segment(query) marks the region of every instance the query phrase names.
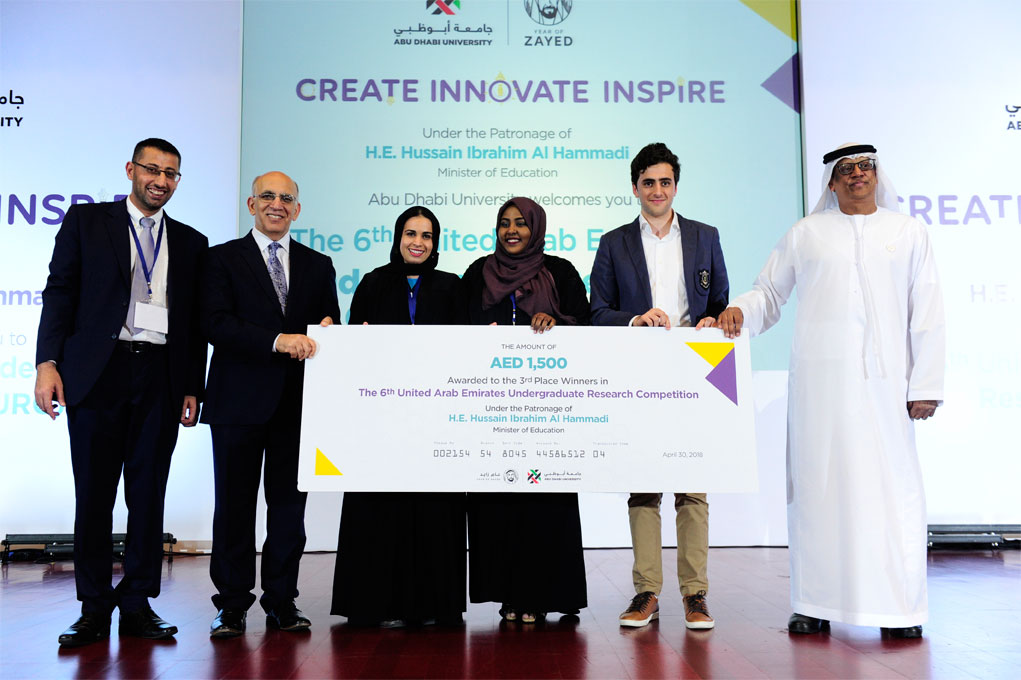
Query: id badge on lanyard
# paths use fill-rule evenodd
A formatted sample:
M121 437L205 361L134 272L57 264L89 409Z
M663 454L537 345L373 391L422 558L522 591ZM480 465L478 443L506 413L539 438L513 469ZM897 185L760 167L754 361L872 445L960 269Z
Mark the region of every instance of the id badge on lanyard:
M136 254L146 280L148 297L146 302L136 301L134 311L134 327L165 334L168 332L168 308L153 302L152 280L162 242L165 220L165 215L161 220L157 239L154 248L152 264L146 262L136 230L132 222L131 231L136 248Z

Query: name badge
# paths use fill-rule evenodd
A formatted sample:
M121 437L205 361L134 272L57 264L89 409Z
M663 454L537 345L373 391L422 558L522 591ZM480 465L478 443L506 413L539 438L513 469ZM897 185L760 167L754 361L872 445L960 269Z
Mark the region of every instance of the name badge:
M136 302L135 307L134 324L136 327L165 334L168 332L168 309L159 305L140 302Z

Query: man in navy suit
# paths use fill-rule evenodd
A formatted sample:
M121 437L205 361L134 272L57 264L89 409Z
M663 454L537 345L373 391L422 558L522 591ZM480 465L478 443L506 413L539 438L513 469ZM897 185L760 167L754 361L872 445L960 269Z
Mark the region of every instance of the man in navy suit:
M672 209L680 168L678 159L663 143L653 143L642 149L630 164L633 193L640 200L641 213L634 221L602 235L591 272L592 325L662 327L668 330L673 326L710 327L728 304L729 285L717 229L681 216ZM628 503L634 555L633 580L637 594L620 618L621 626L640 627L659 617L658 597L662 588L660 494L631 493ZM675 493L678 552L678 577L685 605L687 628L708 629L716 625L707 608L708 507L705 493Z
M205 236L165 214L164 207L180 183L180 152L166 140L151 138L138 143L125 171L133 186L127 200L70 207L56 236L38 330L36 404L53 419L66 406L76 498L74 556L77 597L82 602L81 617L58 638L62 646L80 646L108 637L112 610L119 607L119 634L154 639L172 637L178 630L155 615L147 600L159 595L162 564L163 507L170 461L181 423L188 428L197 422L208 348L198 329L197 281L208 244ZM123 468L128 519L122 580L112 587L112 513Z
M310 324L329 325L339 318L335 271L330 259L290 238L289 227L301 212L297 183L281 172L270 172L255 178L247 204L255 226L246 236L211 248L203 284L202 326L214 350L209 371L202 422L211 425L215 482L215 504L210 574L218 593L212 598L218 612L211 625L212 638L235 637L245 632L247 611L255 600L255 518L260 477L264 479L267 511L267 533L262 558L260 603L267 614L267 626L290 632L308 631L310 623L296 606L299 561L305 544L304 515L306 495L296 488L304 364L316 351L316 343L304 333Z

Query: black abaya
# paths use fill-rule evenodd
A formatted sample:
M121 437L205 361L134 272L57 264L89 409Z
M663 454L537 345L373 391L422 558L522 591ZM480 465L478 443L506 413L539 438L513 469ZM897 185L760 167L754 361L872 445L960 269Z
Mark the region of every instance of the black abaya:
M578 499L575 493L469 493L468 500L469 568L470 574L469 594L471 602L496 602L506 604L518 612L575 612L587 606L587 590ZM485 258L480 258L469 267L463 278L469 305L468 313L471 323L509 325L512 321L527 328L532 318L519 307L514 314L509 298L488 309L482 309L482 268ZM544 265L552 275L559 299L560 311L582 324L588 324L589 306L583 282L572 264L564 259L545 254Z
M347 616L354 623L375 623L397 619L411 623L458 620L465 609L465 493L386 493L348 492L344 497L333 586L332 614ZM408 306L409 285L402 269L393 264L378 268L363 277L352 300L350 324L411 324ZM418 287L415 324L465 324L465 305L461 283L456 275L438 271L424 271Z

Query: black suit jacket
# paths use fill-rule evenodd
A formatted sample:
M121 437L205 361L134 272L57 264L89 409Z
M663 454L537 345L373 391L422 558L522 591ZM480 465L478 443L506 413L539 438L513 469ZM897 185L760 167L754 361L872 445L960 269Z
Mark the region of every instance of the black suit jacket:
M634 316L643 314L653 307L651 289L638 218L633 222L615 229L601 236L590 277L592 324L602 326L627 325ZM682 245L682 269L692 326L706 316L717 317L727 307L729 295L729 283L717 229L711 226L678 216Z
M290 272L286 316L282 312L266 266L254 237L250 233L244 237L210 248L202 286L202 328L214 349L208 376L202 422L210 424L248 425L268 422L282 399L296 400L300 404L304 363L272 350L274 339L280 333L307 333L307 325L318 324L326 315L340 323L335 271L331 259L291 239L289 248Z
M73 205L68 211L57 234L45 290L37 341L36 363L55 360L64 385L66 403L73 406L81 402L93 387L109 360L126 317L131 297L130 218L124 200L117 202ZM209 241L203 234L165 214L165 240L168 248L168 296L169 314L167 340L172 403L182 404L185 394L202 398L207 346L198 329L198 282Z

